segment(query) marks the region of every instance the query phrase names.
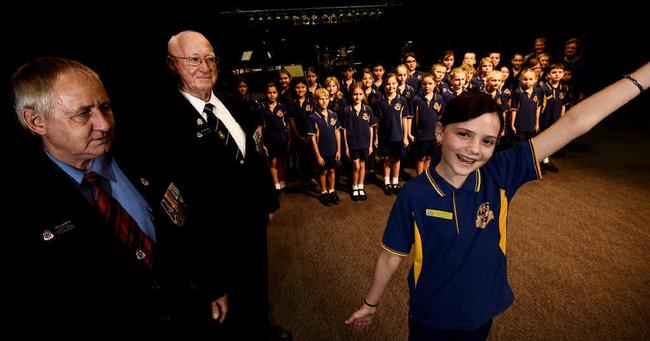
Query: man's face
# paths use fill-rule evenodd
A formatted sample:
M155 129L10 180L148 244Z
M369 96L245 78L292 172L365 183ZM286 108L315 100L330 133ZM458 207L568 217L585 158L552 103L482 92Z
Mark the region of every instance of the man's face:
M104 88L96 79L75 71L70 71L59 76L52 89L50 111L47 117L42 116L42 131L37 132L42 137L45 148L52 156L61 161L78 168L83 168L84 162L101 156L108 152L112 143L114 124L114 119L108 96Z
M206 61L206 57L215 57L214 50L209 42L203 35L193 32L185 34L178 39L178 44L170 52L173 68L180 78L181 86L182 90L198 98L203 98L206 93L209 94L216 83L217 79L217 64ZM188 64L188 58L201 59L200 64L194 66Z

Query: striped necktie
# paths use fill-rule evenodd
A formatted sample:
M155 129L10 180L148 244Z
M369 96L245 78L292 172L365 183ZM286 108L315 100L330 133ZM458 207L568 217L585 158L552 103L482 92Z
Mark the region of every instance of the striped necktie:
M150 269L153 265L153 259L154 243L140 228L135 221L128 213L100 184L101 176L91 170L90 172L85 173L82 181L92 192L92 198L104 219L104 223L114 229L114 233L117 239L126 245L129 250L134 253L135 257Z
M236 142L231 135L229 131L225 125L214 113L214 105L210 103L207 103L204 108L204 112L207 117L207 123L217 134L218 138L222 140L228 153L232 154L233 158L240 163L243 164L244 160L244 157L238 146Z

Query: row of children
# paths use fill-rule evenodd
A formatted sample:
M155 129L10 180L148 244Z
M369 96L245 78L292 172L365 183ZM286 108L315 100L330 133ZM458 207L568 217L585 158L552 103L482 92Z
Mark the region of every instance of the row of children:
M419 175L427 168L431 159L436 158L435 127L447 104L463 92L478 91L490 94L500 105L507 127L501 138L503 147L528 139L554 122L564 113L569 102L568 87L562 84L564 67L559 63L548 67L544 77L542 64L535 58L529 59L530 67L523 69L523 56L516 53L512 60L512 73L506 66L497 71L494 66L500 63L500 53L494 53L480 60L478 75L472 65L472 53L465 55L466 64L449 70L447 65L453 65L453 53L446 53L441 63L435 64L429 74L416 70L417 62L414 54L407 53L404 59L405 63L396 67L395 72L384 75L383 65L375 65L373 69L363 69L360 81L354 79L355 70L352 65L345 69L341 82L335 77L326 78L324 87L320 85L314 68L307 68L306 76L292 79L287 70L280 70L277 82L268 83L265 90L265 102L257 108L263 119L263 136L278 194L286 185L285 163L290 156L303 178L311 179L315 165L320 181L322 203L329 206L340 201L335 191L336 169L344 155L352 164L350 180L352 200L365 200L367 196L364 186L365 164L368 159L373 166L374 157L368 157L376 150L383 159L384 191L387 195L399 192L401 187L399 181L400 165L408 146L416 161L415 167ZM542 170L559 171L547 158L543 164Z

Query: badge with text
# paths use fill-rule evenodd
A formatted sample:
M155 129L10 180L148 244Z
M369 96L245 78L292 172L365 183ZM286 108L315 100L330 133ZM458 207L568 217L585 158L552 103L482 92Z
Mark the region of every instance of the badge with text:
M48 241L52 240L56 236L58 236L68 232L76 228L76 226L69 220L50 228L44 229L42 233L42 237L44 241Z
M186 216L186 209L184 201L177 186L172 182L167 189L162 199L161 204L163 208L169 217L172 222L177 225L182 227L184 225Z
M479 207L477 211L477 215L475 223L476 223L476 227L479 228L483 229L487 226L490 221L494 219L494 214L492 210L491 211L489 202L483 202Z

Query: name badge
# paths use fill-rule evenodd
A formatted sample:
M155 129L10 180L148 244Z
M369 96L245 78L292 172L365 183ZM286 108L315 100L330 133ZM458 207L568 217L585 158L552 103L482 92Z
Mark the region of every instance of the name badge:
M172 182L167 189L162 199L161 204L170 219L174 224L182 227L184 225L186 217L186 209L184 201L177 186Z
M453 218L453 214L454 213L445 211L430 209L426 209L426 215L428 216L440 218L448 220L452 220Z
M53 227L44 229L42 233L42 237L44 241L50 241L55 237L61 235L70 231L77 227L69 220L64 222Z

